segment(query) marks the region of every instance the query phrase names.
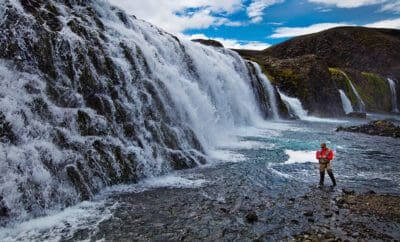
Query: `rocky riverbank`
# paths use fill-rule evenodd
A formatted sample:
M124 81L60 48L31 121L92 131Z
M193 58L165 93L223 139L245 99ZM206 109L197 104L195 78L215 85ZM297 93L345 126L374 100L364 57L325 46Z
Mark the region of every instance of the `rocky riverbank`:
M400 197L391 195L377 194L373 191L365 193L357 193L352 190L348 190L344 189L341 194L333 198L329 206L325 206L323 212L319 209L311 215L316 216L323 216L330 219L329 223L318 224L308 231L303 232L295 236L295 241L350 241L354 240L358 241L375 240L392 241L400 238L400 234L395 228L399 226L400 218ZM321 202L325 195L320 198L317 193L312 193L311 198L314 196L317 202Z
M135 195L129 194L117 198L121 206L117 208L112 218L101 223L99 232L94 238L104 238L108 240L128 240L135 237L139 241L266 241L274 240L293 241L362 241L373 240L394 241L400 238L399 228L400 224L400 197L391 195L377 194L372 191L365 193L359 193L352 190L335 190L327 186L322 189L312 188L306 193L299 197L287 197L283 194L274 201L264 193L260 192L250 195L231 196L223 198L214 197L207 189L187 189L184 196L181 189L159 189ZM86 235L77 233L75 239L84 239ZM161 205L160 200L164 201Z
M384 136L396 138L400 138L400 127L387 120L377 120L364 125L356 126L344 127L340 126L335 130L338 131L342 131L358 133L364 133L370 135Z

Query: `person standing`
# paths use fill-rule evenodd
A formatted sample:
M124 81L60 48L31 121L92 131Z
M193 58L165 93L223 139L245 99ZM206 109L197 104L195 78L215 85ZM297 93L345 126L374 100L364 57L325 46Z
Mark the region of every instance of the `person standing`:
M316 152L316 157L319 161L319 165L320 177L319 187L322 187L324 184L325 170L328 174L332 181L332 185L336 187L336 182L333 173L331 164L331 160L332 160L334 155L332 150L329 149L325 143L321 143L321 150Z

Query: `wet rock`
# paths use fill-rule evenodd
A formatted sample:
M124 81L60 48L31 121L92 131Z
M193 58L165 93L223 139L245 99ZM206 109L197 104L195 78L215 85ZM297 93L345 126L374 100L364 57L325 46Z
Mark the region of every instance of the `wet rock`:
M219 209L221 210L221 211L225 213L229 213L229 210L226 208L223 207Z
M78 192L79 192L81 196L81 200L86 200L90 199L91 195L90 191L85 182L83 179L83 178L75 166L70 165L66 167L66 171L67 175L76 188Z
M33 99L30 105L32 113L38 114L42 119L48 120L52 119L52 115L49 109L48 103L42 98L38 98L40 97Z
M92 120L92 119L88 113L82 110L78 110L77 115L77 123L82 136L88 136L99 135L97 136L106 135L107 133L107 128L104 126Z
M345 198L341 197L337 197L335 200L338 207L341 208L343 207L346 202Z
M258 217L256 213L257 212L252 211L250 212L248 212L245 217L247 222L252 223L256 222L258 221Z
M395 125L391 122L386 120L376 120L378 121L373 121L367 124L358 126L343 127L341 126L336 129L336 131L342 131L358 133L362 133L370 135L385 136L396 138L400 138L400 127Z
M341 190L343 191L342 192L347 195L354 195L355 193L355 191L354 190L350 190L345 188Z
M15 144L17 141L17 137L13 132L11 123L7 121L5 116L1 111L0 113L0 142L3 143L11 143Z
M366 119L367 117L366 113L364 112L353 112L346 114L347 117L361 119Z
M303 213L304 216L309 217L313 216L314 212L312 211L307 211Z
M290 221L292 222L290 223L295 224L299 224L300 222L298 220L294 219Z
M4 200L3 202L3 198L0 194L0 220L3 217L4 218L9 216L9 212L10 212L8 207L6 206Z

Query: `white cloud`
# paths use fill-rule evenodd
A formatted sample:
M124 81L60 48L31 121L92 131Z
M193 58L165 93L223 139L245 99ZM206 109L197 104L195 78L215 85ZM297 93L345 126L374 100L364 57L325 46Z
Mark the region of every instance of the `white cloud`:
M265 49L271 46L270 44L257 41L242 41L234 39L216 38L211 38L223 44L225 48L238 49L261 50ZM196 34L188 36L181 35L181 37L189 39L210 39L210 38L203 34Z
M383 3L388 1L386 0L307 0L310 2L320 4L335 6L339 8L355 8L363 6L378 4Z
M339 23L319 23L304 27L282 27L275 29L274 33L268 37L273 38L281 38L294 37L296 36L309 34L319 32L328 29L340 26L346 26L350 25L350 24L343 22Z
M400 18L396 18L398 19L389 19L376 22L365 25L365 27L380 28L387 28L400 29Z
M241 23L230 21L228 18L215 16L215 15L228 14L238 11L242 8L242 0L226 0L222 1L214 0L148 0L141 1L122 0L107 0L111 3L123 9L129 13L136 16L164 29L169 32L176 34L188 29L194 29L207 28L211 26L218 26L222 25L237 26ZM193 7L196 10L189 13L185 12Z
M342 26L357 26L350 23L342 22L340 23L319 23L304 27L282 27L275 29L273 34L268 37L271 38L285 38L292 37L309 34L318 32L332 28ZM400 18L393 19L388 19L375 22L367 24L361 26L365 27L378 28L387 28L400 29Z
M252 23L257 23L262 21L263 19L264 11L267 7L280 3L284 2L284 0L253 0L247 9L247 14L250 18Z
M396 1L398 0L391 2L389 2L387 3L382 6L381 11L385 11L390 12L400 13L400 1Z
M335 6L339 8L354 8L371 5L381 4L381 6L380 11L385 12L391 12L400 13L400 1L398 0L307 0L312 3L321 4L327 6Z

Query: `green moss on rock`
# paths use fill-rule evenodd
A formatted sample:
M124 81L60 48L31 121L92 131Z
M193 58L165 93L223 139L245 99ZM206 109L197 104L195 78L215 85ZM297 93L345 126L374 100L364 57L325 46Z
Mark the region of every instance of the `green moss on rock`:
M361 97L364 101L368 110L377 111L383 111L390 112L391 108L391 101L390 88L388 83L386 79L382 77L377 74L365 72L362 72L362 74L364 81L363 85L358 85L357 89L359 92Z

